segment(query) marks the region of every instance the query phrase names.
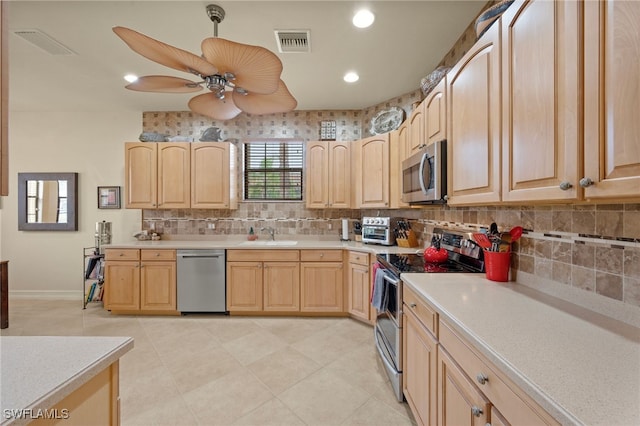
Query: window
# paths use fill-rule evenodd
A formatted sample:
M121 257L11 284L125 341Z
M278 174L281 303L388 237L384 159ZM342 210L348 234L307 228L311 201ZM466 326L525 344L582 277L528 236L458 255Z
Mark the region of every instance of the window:
M302 184L303 180L303 160L304 144L298 141L294 142L284 141L259 141L244 143L244 199L259 201L301 201L303 192Z

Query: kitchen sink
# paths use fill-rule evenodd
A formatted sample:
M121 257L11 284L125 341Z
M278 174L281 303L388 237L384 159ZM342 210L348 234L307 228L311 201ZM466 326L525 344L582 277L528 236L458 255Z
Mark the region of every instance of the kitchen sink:
M242 246L291 246L296 245L299 241L289 240L277 240L273 241L246 241L239 244Z

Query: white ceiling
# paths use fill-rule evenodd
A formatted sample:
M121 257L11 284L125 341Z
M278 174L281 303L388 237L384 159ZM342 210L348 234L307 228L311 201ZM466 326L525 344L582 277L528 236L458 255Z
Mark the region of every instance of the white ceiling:
M277 53L274 29L310 29L311 53L277 54L285 66L282 78L298 102L297 110L340 109L362 109L417 89L422 78L433 70L484 5L485 1L250 1L37 1L9 0L10 86L10 111L101 111L119 109L142 111L187 111L187 101L195 94L167 94L134 92L124 89L123 74L190 76L147 60L129 49L110 29L114 26L126 26L156 39L199 55L201 39L213 36L213 25L206 14L205 5L215 3L225 8L227 18L219 25L218 36L238 42L263 46ZM72 56L53 56L12 33L21 29L39 29L76 53ZM358 29L351 24L352 13L367 5L377 16L373 26L367 29ZM360 75L360 81L350 85L341 79L348 70L356 70Z

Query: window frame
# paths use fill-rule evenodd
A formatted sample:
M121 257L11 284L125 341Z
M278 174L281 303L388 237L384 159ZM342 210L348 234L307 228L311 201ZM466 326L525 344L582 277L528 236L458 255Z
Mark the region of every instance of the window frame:
M245 202L303 202L305 194L304 188L305 168L306 144L304 140L300 138L288 138L284 139L276 138L266 138L262 139L253 139L242 141L242 168L241 172L242 186L242 201ZM267 144L276 144L281 145L282 150L286 144L299 145L301 150L300 161L300 167L283 167L273 168L272 172L286 173L287 170L300 173L299 189L301 198L247 198L249 190L248 181L248 176L251 171L259 172L268 172L269 168L265 168L247 169L248 153L247 149L249 145L265 145ZM283 183L281 187L285 193L287 188L293 188L293 186L287 186ZM280 158L287 158L285 156Z

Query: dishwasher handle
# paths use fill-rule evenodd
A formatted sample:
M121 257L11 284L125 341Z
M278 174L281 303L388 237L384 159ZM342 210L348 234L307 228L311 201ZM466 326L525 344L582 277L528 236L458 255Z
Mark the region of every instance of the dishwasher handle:
M177 256L184 259L189 258L219 258L223 255L179 255Z

